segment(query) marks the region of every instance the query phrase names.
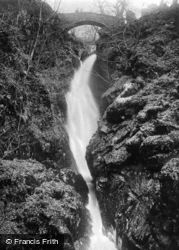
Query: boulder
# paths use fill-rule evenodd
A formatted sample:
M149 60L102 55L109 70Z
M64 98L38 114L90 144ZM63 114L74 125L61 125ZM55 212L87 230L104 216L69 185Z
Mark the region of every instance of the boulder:
M11 160L0 160L0 178L1 198L0 207L3 217L0 229L0 234L47 234L49 235L58 234L65 238L69 244L70 249L74 249L74 242L80 239L80 238L88 240L89 224L89 214L84 204L87 202L87 187L82 177L71 170L70 172L64 173L58 173L56 170L48 169L40 163L34 160ZM84 189L83 191L77 186L83 184Z

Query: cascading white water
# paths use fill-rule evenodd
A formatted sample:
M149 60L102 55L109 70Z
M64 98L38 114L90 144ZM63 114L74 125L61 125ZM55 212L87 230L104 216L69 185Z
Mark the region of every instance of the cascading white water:
M111 241L109 239L107 236L103 235L102 228L102 221L98 204L93 188L91 175L86 162L85 156L86 148L93 134L97 128L97 122L99 118L99 111L92 94L89 85L89 80L91 71L93 66L96 59L96 55L92 55L88 57L75 74L73 79L71 83L71 87L69 92L67 93L66 98L68 110L68 116L67 129L70 141L70 147L76 162L79 172L81 173L87 184L89 189L89 202L87 206L91 216L92 226L92 234L90 241L90 246L89 250L116 250L115 244Z

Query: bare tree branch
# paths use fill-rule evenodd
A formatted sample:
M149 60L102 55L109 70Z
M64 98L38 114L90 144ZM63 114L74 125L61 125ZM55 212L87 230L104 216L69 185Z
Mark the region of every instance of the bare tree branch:
M45 2L41 2L40 10L39 15L38 28L36 36L36 41L35 39L34 45L31 52L30 57L28 61L28 66L27 70L26 75L27 76L29 72L33 58L35 50L37 46L37 44L39 40L40 31L42 23L42 17L43 3Z

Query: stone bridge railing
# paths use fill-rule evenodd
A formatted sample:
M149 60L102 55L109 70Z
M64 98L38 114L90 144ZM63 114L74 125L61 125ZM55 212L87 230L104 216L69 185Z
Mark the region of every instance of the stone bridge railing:
M119 19L117 17L108 15L99 14L91 12L77 12L73 13L63 13L59 14L60 19L62 19L65 23L65 29L69 30L75 27L82 25L95 25L101 27L106 27L116 25L119 21Z

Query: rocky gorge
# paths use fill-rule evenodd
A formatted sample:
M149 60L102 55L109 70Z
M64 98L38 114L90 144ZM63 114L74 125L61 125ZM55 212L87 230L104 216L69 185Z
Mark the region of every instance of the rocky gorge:
M66 104L65 95L68 90L70 82L75 70L80 63L75 51L83 49L83 45L62 32L62 26L61 22L49 6L38 1L24 1L19 7L17 1L0 1L1 8L0 19L0 119L0 209L0 235L32 235L42 234L52 236L60 234L65 241L64 249L80 249L81 245L87 245L90 230L89 223L89 214L85 206L88 201L88 188L82 177L77 171L76 165L69 147L69 141L65 126L66 122ZM0 236L0 248L5 250L7 246ZM39 22L39 13L42 13L40 24ZM12 245L7 249L15 249Z
M97 130L87 148L86 158L92 175L102 215L104 227L108 232L113 227L116 231L116 243L119 249L119 243L122 238L122 250L175 250L179 249L179 160L178 156L179 144L179 110L179 36L177 23L178 9L171 7L126 23L122 22L111 30L101 29L96 51L98 58L94 68L92 89L99 105L101 116ZM85 206L88 202L88 187L77 169L76 164L69 147L69 140L66 130L66 104L65 95L74 72L79 66L78 52L85 49L82 43L63 33L62 28L63 24L56 16L48 5L43 6L42 19L39 23L40 8L39 1L24 1L20 9L14 1L2 1L0 20L0 138L0 212L0 234L46 234L50 235L61 234L65 239L65 249L86 250L89 243L89 236L91 232L89 213ZM8 2L8 9L4 6Z
M179 161L178 154L179 150L178 137L179 122L178 118L179 78L179 36L177 23L178 9L170 7L145 16L140 19L117 28L115 32L107 30L102 33L97 45L98 56L107 62L110 74L110 85L107 91L103 93L100 104L101 118L98 124L98 129L91 140L86 153L88 165L93 177L97 196L102 214L104 224L107 229L113 226L116 230L117 245L122 238L122 249L162 250L179 250Z

